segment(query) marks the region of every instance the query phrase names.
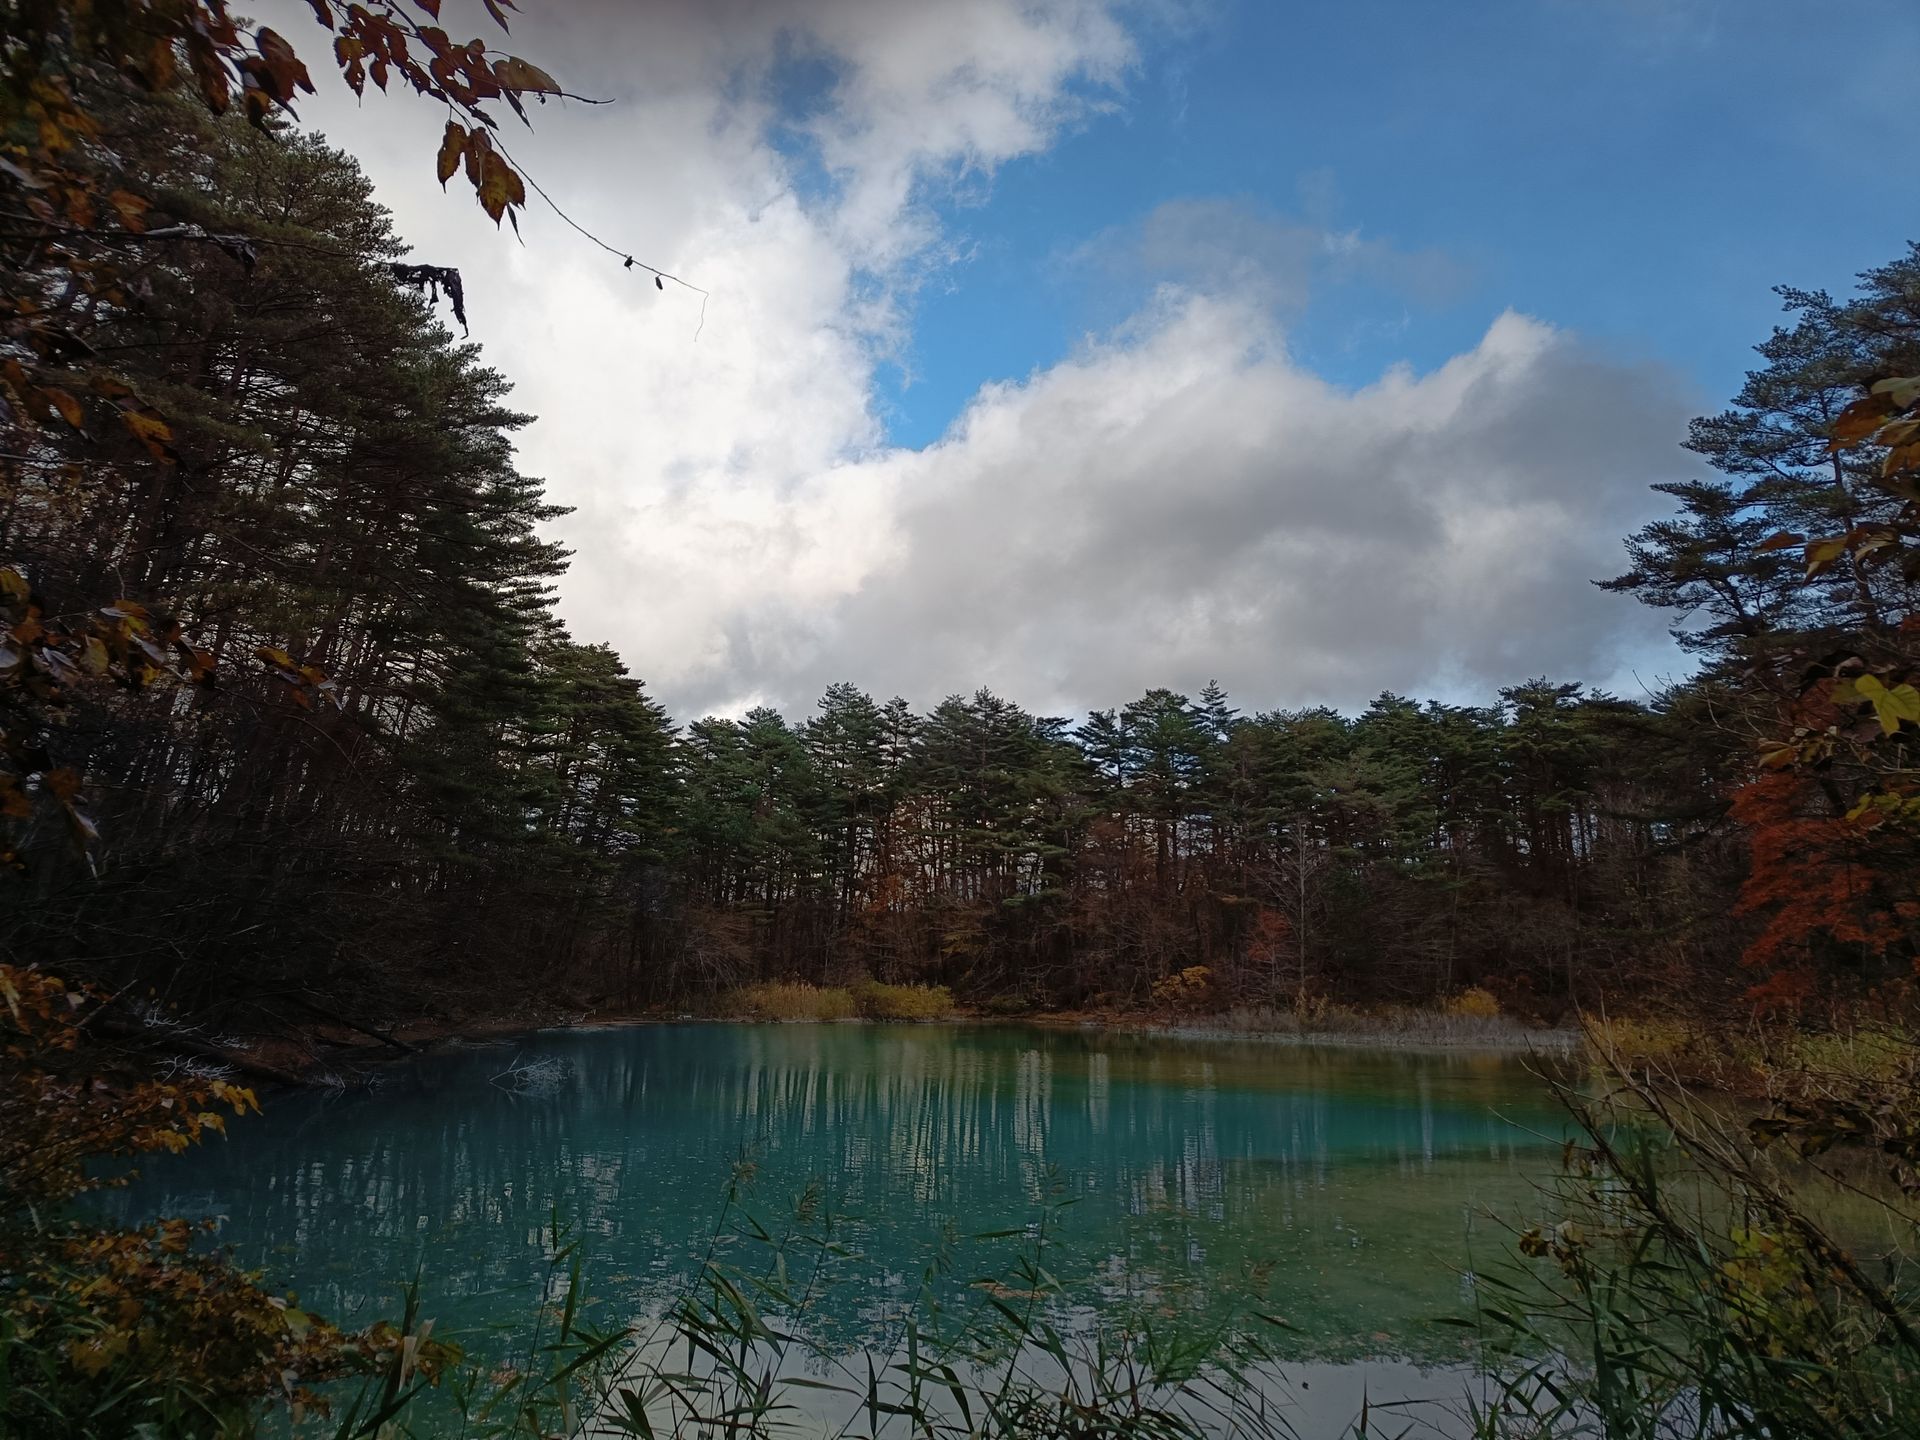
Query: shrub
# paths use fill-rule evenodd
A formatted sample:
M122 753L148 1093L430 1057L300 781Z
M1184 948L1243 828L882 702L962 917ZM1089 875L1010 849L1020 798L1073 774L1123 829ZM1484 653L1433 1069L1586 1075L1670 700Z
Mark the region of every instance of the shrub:
M377 1335L347 1336L264 1289L259 1275L192 1248L195 1227L176 1218L133 1229L101 1226L69 1210L76 1197L121 1183L108 1161L157 1152L179 1153L258 1105L252 1093L215 1074L181 1067L172 1079L152 1079L136 1056L99 1047L87 1027L108 1001L40 971L0 964L0 1434L47 1438L133 1434L182 1440L249 1435L261 1404L276 1398L312 1405L320 1398L309 1388L373 1358L382 1343Z
M1480 986L1472 986L1447 998L1443 1005L1444 1012L1450 1016L1463 1018L1494 1019L1501 1015L1501 1007L1499 1001L1491 992Z
M1037 1007L1033 1001L1026 996L1014 993L996 995L988 999L981 1008L987 1013L996 1016L1018 1016L1031 1014Z
M1915 1037L1899 1028L1875 1025L1849 1031L1794 1036L1785 1064L1817 1081L1881 1082L1901 1076L1914 1057Z
M856 1007L852 993L844 988L817 987L803 981L761 982L744 987L723 997L721 1008L723 1013L770 1021L827 1021L854 1018Z
M1689 1051L1692 1040L1688 1027L1675 1021L1615 1017L1589 1018L1587 1023L1589 1047L1612 1059L1617 1065L1643 1069L1648 1065L1665 1066Z
M914 984L894 985L866 979L853 987L852 998L860 1014L870 1019L896 1021L929 1021L948 1017L954 1009L954 999L948 987Z
M1372 1030L1380 1027L1383 1022L1324 994L1304 993L1295 996L1291 1002L1291 1013L1298 1024L1310 1032L1345 1033Z
M1206 1008L1212 999L1212 970L1206 966L1189 966L1154 983L1151 992L1153 1001L1156 1005L1176 1010L1192 1011Z
M1905 1197L1920 1192L1915 1071L1887 1083L1843 1087L1825 1103L1787 1103L1742 1124L1699 1102L1664 1071L1641 1076L1624 1067L1610 1070L1597 1099L1569 1085L1559 1091L1582 1135L1566 1148L1567 1170L1555 1196L1564 1219L1522 1231L1518 1247L1536 1266L1529 1278L1486 1273L1484 1322L1505 1355L1538 1355L1505 1372L1477 1408L1475 1434L1498 1437L1792 1436L1802 1440L1912 1436L1913 1377L1920 1368L1920 1335L1900 1241L1912 1228ZM1874 1217L1846 1222L1863 1238L1879 1233L1880 1255L1859 1255L1829 1227L1832 1197L1845 1187ZM1890 1186L1860 1187L1858 1165L1888 1163Z

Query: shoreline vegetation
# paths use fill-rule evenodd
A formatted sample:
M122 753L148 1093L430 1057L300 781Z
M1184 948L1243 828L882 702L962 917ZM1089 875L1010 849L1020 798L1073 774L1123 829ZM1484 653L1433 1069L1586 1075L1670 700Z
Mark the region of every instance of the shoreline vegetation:
M631 1010L555 1009L501 1016L396 1023L390 1028L318 1022L296 1033L234 1039L227 1056L241 1074L290 1086L352 1086L394 1065L466 1045L497 1043L554 1031L686 1023L777 1025L810 1023L996 1025L1141 1035L1188 1041L1239 1041L1337 1048L1588 1056L1671 1072L1690 1057L1692 1079L1704 1088L1754 1093L1751 1075L1781 1052L1781 1044L1718 1055L1709 1064L1699 1048L1700 1032L1677 1022L1591 1018L1583 1024L1548 1026L1500 1012L1481 991L1462 1006L1359 1009L1323 1002L1302 1006L1250 1005L1182 1010L1146 1007L1045 1008L1007 1002L961 1003L945 987L864 981L841 987L779 982L743 987L692 1003ZM1876 1069L1899 1055L1902 1041L1891 1031L1867 1028L1852 1041L1830 1034L1808 1044L1830 1057L1862 1056L1855 1069Z
M823 1012L774 1015L715 1007L660 1007L638 1012L558 1012L461 1024L427 1021L395 1026L390 1044L340 1027L316 1027L299 1036L262 1036L208 1060L231 1065L242 1076L290 1088L354 1086L395 1065L472 1044L506 1043L516 1038L565 1030L686 1023L781 1025L820 1023L856 1025L900 1024L1025 1026L1040 1029L1096 1031L1194 1041L1241 1041L1336 1048L1556 1054L1572 1054L1584 1043L1579 1029L1532 1026L1516 1020L1463 1018L1436 1011L1350 1012L1314 1019L1264 1007L1191 1015L1105 1010L1038 1010L1007 1014L982 1006L953 1005L936 1014L871 1014L835 995L822 1003Z
M1183 1041L1239 1041L1314 1047L1577 1057L1594 1073L1618 1072L1711 1096L1785 1102L1842 1087L1892 1084L1914 1060L1916 1037L1900 1020L1867 1014L1835 1015L1819 1027L1753 1024L1732 1033L1700 1017L1580 1014L1573 1024L1548 1025L1508 1013L1483 989L1463 991L1443 1006L1356 1008L1321 1000L1298 1005L1038 1007L1001 997L961 1002L944 986L860 981L834 987L787 980L741 987L692 1002L633 1010L573 1008L396 1023L389 1027L317 1021L296 1033L225 1039L228 1049L202 1042L200 1053L210 1065L230 1064L239 1077L291 1087L350 1087L370 1083L390 1067L465 1045L499 1043L552 1031L682 1023L1004 1025L1150 1036ZM176 1046L193 1032L178 1026L170 1032Z
M1264 1004L1211 1007L1193 1002L1197 982L1189 977L1184 1005L1049 1008L1004 995L973 1003L958 1001L947 986L860 980L836 987L785 980L744 986L680 1005L657 1005L638 1010L553 1010L461 1020L424 1020L385 1027L318 1020L298 1033L250 1037L227 1052L243 1074L249 1065L265 1065L257 1077L293 1084L338 1084L355 1069L368 1071L460 1044L492 1042L554 1030L681 1023L997 1024L1138 1034L1189 1040L1240 1040L1358 1048L1568 1053L1582 1044L1582 1029L1539 1025L1505 1014L1489 992L1473 987L1438 1007L1399 1006L1365 1010L1319 1000L1292 1007Z

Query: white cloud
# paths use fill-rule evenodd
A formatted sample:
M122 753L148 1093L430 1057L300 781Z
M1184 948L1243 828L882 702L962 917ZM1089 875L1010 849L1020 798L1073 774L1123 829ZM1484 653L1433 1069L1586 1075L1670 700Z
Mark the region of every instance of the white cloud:
M800 708L835 678L923 701L985 683L1031 705L1112 703L1153 684L1194 685L1215 674L1252 704L1362 699L1376 689L1495 684L1547 669L1595 674L1658 628L1584 582L1612 570L1644 478L1670 470L1684 407L1667 377L1598 359L1542 324L1507 316L1472 350L1428 377L1394 374L1355 394L1333 388L1289 361L1273 307L1322 269L1346 266L1412 289L1446 280L1444 261L1269 218L1231 229L1221 208L1171 208L1142 229L1144 249L1207 231L1208 264L1179 270L1132 321L1026 382L988 384L945 440L921 452L887 449L875 409L874 369L910 321L910 287L946 246L931 200L1048 144L1117 96L1135 58L1115 0L946 0L934 6L863 0L547 7L516 26L513 45L609 108L547 107L511 150L583 226L712 292L697 343L698 296L650 285L534 207L523 249L429 179L440 117L405 97L344 103L330 86L307 114L363 160L420 257L463 268L475 333L538 422L523 433L523 463L576 511L555 530L577 552L561 612L581 639L611 641L679 714L767 699ZM781 64L816 60L833 85L807 116L775 114ZM1271 286L1235 286L1242 253ZM777 142L798 124L812 152Z
M1686 398L1664 373L1605 361L1562 332L1516 314L1502 315L1474 348L1425 377L1397 370L1358 392L1332 387L1290 361L1270 315L1248 301L1168 288L1129 327L1019 385L988 386L946 439L923 452L896 451L840 469L835 482L894 497L895 553L822 619L806 650L761 673L779 694L806 695L847 676L921 700L981 683L1039 707L1111 703L1159 683L1191 690L1216 676L1248 704L1363 703L1380 689L1479 696L1539 672L1615 681L1623 660L1665 654L1657 620L1586 582L1618 570L1619 537L1644 508L1636 478L1677 469L1671 442L1684 423Z

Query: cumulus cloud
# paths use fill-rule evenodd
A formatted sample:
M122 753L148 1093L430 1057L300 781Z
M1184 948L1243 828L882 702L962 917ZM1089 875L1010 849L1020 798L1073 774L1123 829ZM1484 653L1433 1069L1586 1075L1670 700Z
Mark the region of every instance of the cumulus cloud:
M1049 371L985 385L945 439L921 451L889 448L875 409L875 369L909 332L913 285L949 252L937 202L1121 103L1137 57L1123 0L788 0L680 0L652 5L547 6L516 26L514 46L608 108L544 107L533 136L507 135L515 157L589 230L712 293L656 289L534 206L523 249L429 179L440 118L404 97L354 104L330 86L302 112L362 159L420 257L464 269L476 336L539 421L522 435L522 460L574 513L555 528L576 553L560 608L576 636L611 642L680 715L770 701L798 710L837 678L923 702L986 683L1031 706L1107 705L1157 683L1192 686L1217 675L1249 703L1360 702L1379 688L1475 690L1546 670L1600 675L1659 629L1585 581L1611 572L1647 476L1672 472L1685 409L1669 376L1600 358L1544 324L1506 315L1468 352L1427 376L1395 372L1356 392L1330 387L1287 357L1284 316L1319 279L1354 275L1418 298L1455 282L1449 262L1331 227L1203 201L1165 206L1132 232L1103 239L1162 282L1137 314Z
M1669 376L1595 356L1572 337L1519 314L1502 314L1474 348L1426 376L1397 370L1359 391L1334 388L1292 362L1271 316L1243 300L1168 288L1130 326L1022 383L986 387L946 440L921 452L898 451L840 469L839 480L894 497L894 553L825 617L796 668L774 673L777 690L807 694L842 674L876 673L881 685L923 698L980 682L1036 705L1068 707L1127 698L1153 683L1192 689L1217 676L1249 704L1363 703L1379 690L1485 696L1498 686L1540 673L1617 680L1624 658L1643 659L1663 648L1656 622L1586 583L1618 569L1619 537L1642 506L1631 477L1668 471L1686 408Z

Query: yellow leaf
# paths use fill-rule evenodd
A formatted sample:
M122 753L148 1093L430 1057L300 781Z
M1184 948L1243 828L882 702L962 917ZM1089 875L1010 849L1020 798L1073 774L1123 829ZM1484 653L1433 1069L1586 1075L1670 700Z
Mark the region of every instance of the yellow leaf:
M115 1328L108 1328L84 1340L70 1343L68 1350L70 1360L76 1369L89 1376L97 1376L116 1360L126 1349L130 1338L126 1331Z
M1908 376L1904 377L1892 377L1878 381L1871 388L1873 395L1885 397L1895 408L1904 409L1920 399L1920 377Z
M443 187L458 167L467 142L468 133L465 127L456 121L449 120L437 158L437 177Z
M1882 459L1882 478L1894 476L1904 471L1920 467L1920 440L1894 445Z
M121 410L121 419L131 433L143 443L154 458L169 461L175 459L172 450L173 434L169 425L156 414L145 410Z
M1809 578L1831 566L1847 550L1847 536L1836 536L1808 542L1805 547L1806 574Z
M82 427L84 422L84 411L79 401L70 393L61 389L46 386L41 393L71 427L78 429Z
M108 200L117 213L124 227L130 231L139 232L145 229L144 215L150 204L143 198L124 189L117 189L109 194Z
M488 149L482 157L478 197L486 213L497 223L508 209L525 203L526 194L523 181L518 174L498 152Z
M522 93L549 94L562 94L560 86L552 77L538 67L520 58L511 56L493 65L495 78L504 89Z
M476 127L469 135L463 157L466 176L477 191L482 182L482 169L485 156L491 152L492 144L490 137L484 129Z
M145 440L168 442L172 439L171 429L164 421L148 413L130 410L123 412L123 419L128 428L137 436Z
M1883 396L1871 395L1847 406L1835 420L1830 428L1829 452L1836 452L1861 442L1874 434L1893 410L1890 400Z
M1861 675L1855 682L1858 693L1872 704L1883 733L1891 735L1898 731L1903 721L1920 724L1920 691L1909 683L1890 688L1873 675Z

